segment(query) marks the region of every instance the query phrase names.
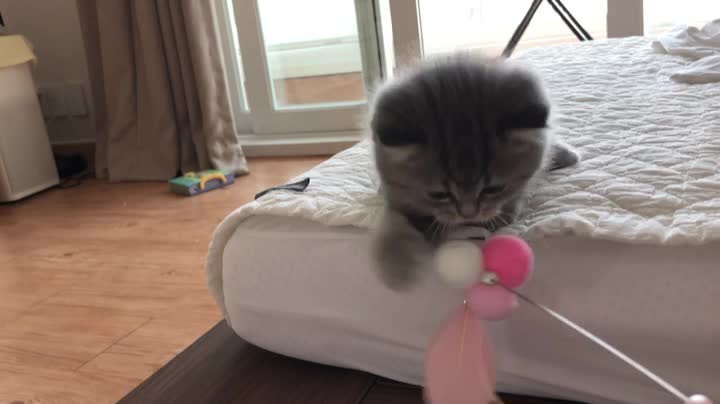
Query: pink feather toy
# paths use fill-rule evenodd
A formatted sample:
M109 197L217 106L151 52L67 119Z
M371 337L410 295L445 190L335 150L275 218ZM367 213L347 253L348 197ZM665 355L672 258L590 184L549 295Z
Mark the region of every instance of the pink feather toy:
M485 328L485 321L498 321L508 317L518 305L520 300L535 307L545 314L569 327L633 367L673 395L683 404L714 404L704 395L686 395L669 383L598 337L556 312L516 291L521 286L529 280L533 271L533 252L526 242L519 238L511 236L497 236L487 240L481 248L469 241L452 241L440 247L435 255L435 265L442 278L452 285L466 289L464 304L455 311L437 334L427 353L425 372L425 397L430 404L482 404L499 402L495 390L495 366L492 342Z

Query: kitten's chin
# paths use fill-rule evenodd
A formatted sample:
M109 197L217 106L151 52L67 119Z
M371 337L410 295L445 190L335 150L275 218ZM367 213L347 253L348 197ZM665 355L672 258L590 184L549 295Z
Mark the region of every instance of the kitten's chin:
M499 211L491 211L493 212L483 213L482 212L473 218L467 219L469 218L454 217L447 221L441 220L437 220L445 225L452 226L485 226L495 224L499 220L501 220L501 216Z
M476 216L469 218L456 215L433 215L440 224L447 226L480 226L492 223L498 220L501 216L500 208L482 209Z

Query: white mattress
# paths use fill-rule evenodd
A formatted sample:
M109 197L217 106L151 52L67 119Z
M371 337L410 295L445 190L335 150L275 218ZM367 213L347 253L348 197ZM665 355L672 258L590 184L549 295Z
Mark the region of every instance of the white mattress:
M670 82L668 74L688 61L673 56L652 54L648 40L634 38L549 48L526 54L525 59L541 72L556 103L558 131L584 155L581 168L552 174L529 201L527 213L506 231L524 235L537 253L537 273L525 292L593 330L690 393L699 392L720 397L720 321L715 308L720 292L720 272L715 261L720 243L720 85L687 86ZM367 142L337 156L302 176L312 178L306 193L274 192L233 212L219 226L210 249L207 265L210 287L232 328L248 341L277 352L317 362L360 369L410 383L421 384L423 353L432 333L462 297L430 275L413 291L397 295L381 286L374 273L368 247L369 231L376 223L382 208ZM671 403L675 400L602 351L526 306L509 320L491 325L501 362L499 382L502 391L583 400L595 403Z

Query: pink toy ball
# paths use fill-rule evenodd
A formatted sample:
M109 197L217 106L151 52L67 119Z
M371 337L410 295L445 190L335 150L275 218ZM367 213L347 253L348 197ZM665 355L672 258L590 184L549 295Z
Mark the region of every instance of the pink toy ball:
M510 289L515 289L523 285L530 277L533 271L534 259L532 250L526 242L518 237L506 235L491 237L483 244L482 248L483 266L485 270L490 271L496 274L500 284Z
M499 321L508 317L514 309L518 308L518 301L516 296L506 289L494 286L490 286L482 284L478 284L469 289L466 294L466 303L470 311L481 319L489 321Z

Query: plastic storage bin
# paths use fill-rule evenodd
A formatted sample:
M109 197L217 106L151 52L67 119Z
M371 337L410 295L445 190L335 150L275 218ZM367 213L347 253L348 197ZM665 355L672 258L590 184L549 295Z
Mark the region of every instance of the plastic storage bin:
M31 64L35 62L33 54L24 38L17 36L0 36L0 202L14 201L56 185L59 181L57 172L31 71Z

